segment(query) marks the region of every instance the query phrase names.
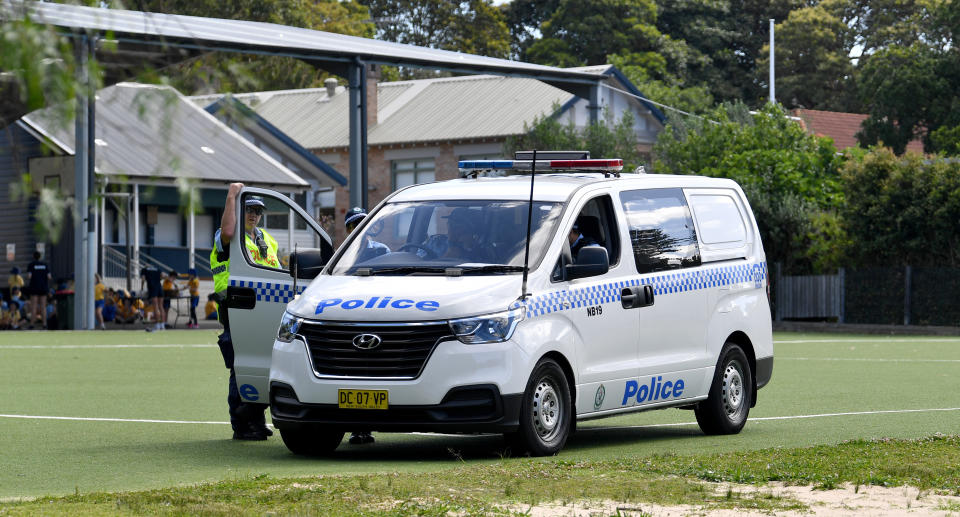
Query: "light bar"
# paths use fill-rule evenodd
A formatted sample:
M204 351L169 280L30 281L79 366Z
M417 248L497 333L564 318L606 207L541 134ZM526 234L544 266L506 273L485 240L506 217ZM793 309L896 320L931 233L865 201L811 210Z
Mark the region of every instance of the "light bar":
M623 168L623 159L583 159L581 160L536 160L536 169L540 172L548 172L548 170L591 170L620 172ZM460 170L483 169L531 170L532 160L473 160L457 162Z

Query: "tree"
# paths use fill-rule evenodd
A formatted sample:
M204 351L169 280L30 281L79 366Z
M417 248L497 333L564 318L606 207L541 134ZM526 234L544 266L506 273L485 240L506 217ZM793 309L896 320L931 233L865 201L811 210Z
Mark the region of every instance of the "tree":
M376 35L378 39L433 48L506 58L510 52L510 38L504 13L493 5L491 0L469 0L456 2L445 0L363 0L377 26Z
M853 111L856 101L853 83L854 68L849 57L851 48L847 46L849 30L842 20L821 5L792 10L787 19L776 25L776 85L777 101L787 106L836 111ZM769 45L764 45L758 64L758 79L763 80L769 65Z
M511 56L522 61L529 61L527 50L541 35L541 27L544 21L548 21L560 4L560 0L513 0L500 6L504 13L511 37Z
M167 82L185 94L305 88L319 86L329 74L307 63L292 58L213 52L174 66L162 71L144 70L138 79L150 82ZM354 0L138 0L130 7L150 12L267 22L363 37L374 37L374 28L368 10Z
M960 217L960 163L941 159L927 160L913 153L898 158L889 148L872 148L869 152L848 161L842 175L846 199L843 218L846 231L854 244L850 249L850 255L856 264L866 266L901 266L905 265L951 267L960 266L960 227L956 224Z
M633 127L635 120L630 112L626 112L619 121L614 121L609 114L604 121L591 124L583 128L576 127L573 123L563 124L555 116L549 115L537 118L530 125L524 124L524 134L508 138L504 144L504 153L510 157L515 151L536 149L543 150L568 149L589 151L592 157L620 158L624 160L624 171L632 171L645 162L636 145L636 137Z
M770 105L753 116L742 103L721 106L704 118L674 116L659 137L654 149L656 160L653 169L656 173L691 174L730 178L738 182L746 194L755 213L769 262L783 262L787 271L803 272L830 265L817 263L807 252L814 244L817 236L831 233L821 230L819 224L828 222L829 218L823 217L839 208L842 198L839 176L840 159L829 140L808 135L779 108Z
M534 62L551 65L568 66L572 63L580 66L606 64L608 55L627 52L644 59L663 61L656 52L659 47L661 35L654 24L656 17L656 6L653 0L602 0L591 2L584 2L577 0L561 0L550 18L541 24L542 38L530 45L526 55Z

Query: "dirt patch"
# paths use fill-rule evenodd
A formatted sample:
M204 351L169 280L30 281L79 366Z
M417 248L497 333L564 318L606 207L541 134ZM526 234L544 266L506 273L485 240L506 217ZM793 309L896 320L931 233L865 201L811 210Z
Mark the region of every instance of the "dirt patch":
M701 506L689 505L664 506L650 503L621 503L613 501L587 501L563 505L559 503L543 504L531 507L514 506L510 509L529 512L531 517L595 517L615 515L626 517L650 516L655 517L707 516L716 517L739 517L744 516L769 517L772 513L781 516L855 517L867 516L876 517L903 517L960 515L960 497L924 492L912 487L902 487L856 486L848 484L832 490L816 490L809 486L788 486L781 483L772 483L759 487L749 485L711 484L721 500L731 490L747 500L771 497L797 501L809 507L806 511L761 510L745 508L731 509L707 509Z

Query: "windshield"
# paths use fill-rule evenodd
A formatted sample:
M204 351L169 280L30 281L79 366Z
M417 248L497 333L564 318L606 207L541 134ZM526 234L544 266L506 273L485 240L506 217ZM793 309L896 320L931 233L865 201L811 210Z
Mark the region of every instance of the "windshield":
M353 240L332 269L332 274L370 275L385 274L403 275L412 274L464 275L471 274L506 274L523 272L528 203L523 201L470 200L466 201L433 201L392 203L385 206L360 228L361 236ZM529 263L532 269L538 264L548 246L561 210L560 202L534 202Z

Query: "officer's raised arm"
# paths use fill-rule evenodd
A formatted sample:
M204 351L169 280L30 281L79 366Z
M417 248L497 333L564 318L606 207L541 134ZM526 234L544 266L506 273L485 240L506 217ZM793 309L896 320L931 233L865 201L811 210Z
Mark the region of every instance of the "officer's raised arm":
M220 242L224 247L230 243L235 234L236 228L236 217L235 210L237 197L245 184L237 182L230 184L228 193L226 197L224 212L221 219L220 236Z

